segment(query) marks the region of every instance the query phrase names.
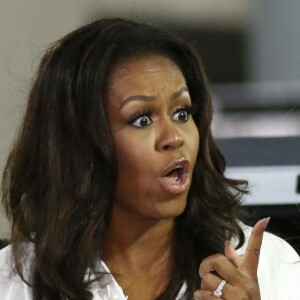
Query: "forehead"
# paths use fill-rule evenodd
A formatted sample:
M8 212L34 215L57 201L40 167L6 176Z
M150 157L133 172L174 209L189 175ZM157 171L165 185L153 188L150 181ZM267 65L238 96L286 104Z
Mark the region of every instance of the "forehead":
M140 86L145 88L150 86L152 84L157 84L161 83L179 85L185 84L185 80L181 71L177 65L173 61L166 57L158 55L149 55L147 56L141 56L127 59L116 65L113 70L110 76L109 81L109 90L113 89L120 87L124 85L128 88L130 86Z

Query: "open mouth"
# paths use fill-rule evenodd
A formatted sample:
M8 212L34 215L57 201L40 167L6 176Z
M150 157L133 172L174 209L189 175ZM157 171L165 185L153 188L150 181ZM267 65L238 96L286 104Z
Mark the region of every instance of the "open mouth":
M168 173L163 177L167 177L171 179L171 177L174 181L175 182L180 182L183 174L184 174L184 170L183 166L177 166Z
M168 192L174 194L179 194L183 192L188 188L189 182L189 163L187 159L183 158L173 163L165 169L165 170L160 178L160 182L161 182L163 188Z

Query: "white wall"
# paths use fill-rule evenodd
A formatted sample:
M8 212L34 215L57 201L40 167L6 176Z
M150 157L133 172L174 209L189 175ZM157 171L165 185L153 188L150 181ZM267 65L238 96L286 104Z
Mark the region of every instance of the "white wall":
M77 1L38 1L28 0L24 1L6 0L1 0L0 17L0 107L0 171L2 171L8 152L25 105L27 91L31 80L32 75L45 48L49 43L81 23L82 8L78 5L71 5ZM0 211L0 236L6 236L9 230L6 220Z
M282 81L300 81L300 1L296 0L289 0L285 1L279 0L254 0L256 11L252 16L251 26L249 28L250 35L249 44L249 58L248 63L250 75L253 81L263 81L267 82Z

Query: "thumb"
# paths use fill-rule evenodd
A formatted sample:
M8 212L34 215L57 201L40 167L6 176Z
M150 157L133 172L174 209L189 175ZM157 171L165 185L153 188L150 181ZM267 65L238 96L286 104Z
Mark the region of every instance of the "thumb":
M241 263L241 259L234 248L229 241L226 241L225 244L225 250L224 248L225 255L231 262L237 269L239 267Z
M257 276L257 272L261 247L263 238L263 234L269 222L270 218L265 218L260 220L259 220L255 225L250 236L248 244L246 249L245 254L240 265L239 269L247 271L250 274L255 277Z

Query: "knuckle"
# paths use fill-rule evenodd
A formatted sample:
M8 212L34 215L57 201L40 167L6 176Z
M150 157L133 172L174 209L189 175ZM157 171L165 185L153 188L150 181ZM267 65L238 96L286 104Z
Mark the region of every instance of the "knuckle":
M216 254L215 256L214 254L214 258L213 263L216 265L221 264L225 259L226 261L226 257L224 255L220 254Z
M212 255L203 259L200 265L199 270L200 276L201 274L203 275L208 272L213 271L220 265L221 265L225 258L225 256L221 254L215 254L213 255Z
M202 260L201 265L204 264L210 263L218 259L219 259L219 257L223 255L219 254L214 254L212 255L207 257Z
M260 256L261 248L259 247L251 247L247 250L249 254L250 252L253 256L258 257Z
M205 288L209 287L209 285L212 279L212 274L210 273L206 273L202 278L201 285L202 289L207 289Z
M260 255L260 248L256 247L256 249L255 247L253 252L256 257L259 257Z
M214 269L219 268L217 267L223 265L225 260L227 260L227 259L224 255L218 254L214 256L216 257L215 258L212 262L212 267L213 265Z

